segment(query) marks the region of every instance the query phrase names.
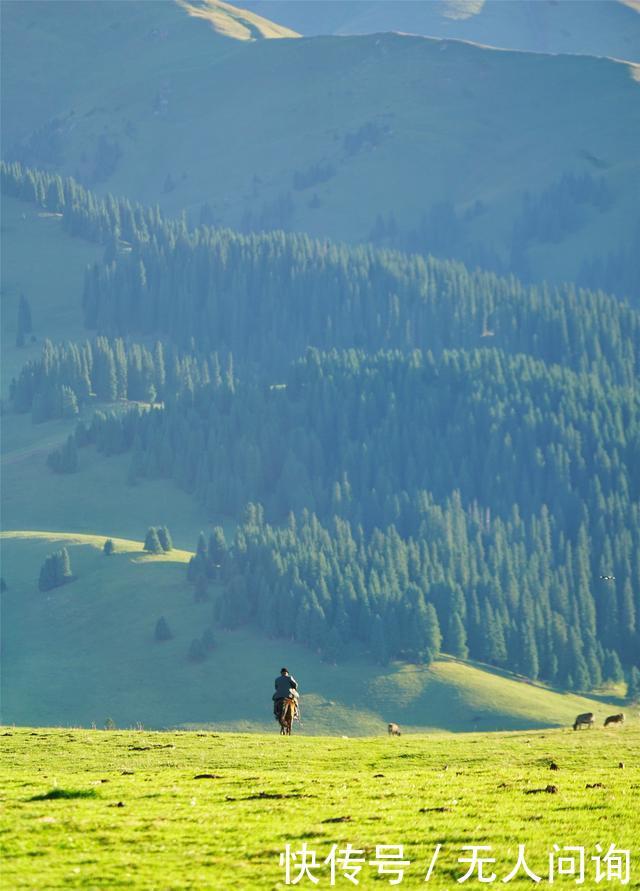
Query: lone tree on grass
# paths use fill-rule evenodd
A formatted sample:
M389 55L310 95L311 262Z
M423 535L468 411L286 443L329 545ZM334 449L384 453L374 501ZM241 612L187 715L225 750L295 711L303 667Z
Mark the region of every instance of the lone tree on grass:
M195 638L191 642L188 653L188 659L193 662L202 662L205 658L206 652L202 642L200 639Z
M111 556L115 551L115 545L112 539L110 538L105 540L103 548L103 552L106 557Z
M155 637L156 641L166 641L172 639L173 635L167 622L164 616L161 616L157 621L155 629Z
M158 538L162 548L166 552L172 550L173 546L172 539L169 531L166 526L157 527L157 532Z
M67 549L63 547L61 550L47 556L41 568L39 578L39 590L46 591L64 584L74 578L71 569L71 565L69 555Z
M156 527L149 527L145 539L144 546L144 550L155 554L162 553L163 549L158 534Z

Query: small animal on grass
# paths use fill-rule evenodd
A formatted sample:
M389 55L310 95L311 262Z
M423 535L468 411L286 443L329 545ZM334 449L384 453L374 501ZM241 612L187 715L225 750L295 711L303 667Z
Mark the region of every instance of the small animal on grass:
M594 726L594 714L591 712L587 713L583 713L578 715L575 720L573 726L574 731L579 729L579 727L584 726L591 728Z
M625 720L625 716L622 712L618 714L607 716L604 722L604 726L606 727L610 725L622 725Z
M391 736L400 736L401 732L398 725L395 723L388 723L388 734Z

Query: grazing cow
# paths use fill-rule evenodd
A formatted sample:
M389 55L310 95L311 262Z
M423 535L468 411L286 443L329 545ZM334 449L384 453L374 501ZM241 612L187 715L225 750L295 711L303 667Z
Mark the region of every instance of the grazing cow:
M398 725L395 723L388 723L388 734L391 736L400 736L401 732Z
M604 726L606 727L611 724L616 724L620 725L624 723L625 719L625 715L622 713L618 713L620 714L611 715L606 718L604 722Z
M594 714L590 712L588 713L579 714L575 719L573 727L574 731L579 729L578 728L584 725L591 729L594 725Z

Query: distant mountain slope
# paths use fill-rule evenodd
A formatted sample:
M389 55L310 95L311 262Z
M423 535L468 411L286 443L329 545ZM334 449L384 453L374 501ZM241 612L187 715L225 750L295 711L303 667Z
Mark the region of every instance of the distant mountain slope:
M295 37L299 36L296 32L275 24L249 11L241 9L221 0L195 0L191 2L187 0L177 0L178 4L184 8L191 16L208 21L216 32L222 35L242 40L270 38Z
M556 57L490 50L467 44L395 35L272 40L230 40L173 4L99 4L100 15L90 17L91 3L45 4L42 16L33 15L34 4L14 3L4 15L4 155L69 173L98 190L125 194L176 213L186 208L189 218L250 229L283 228L461 258L468 262L539 279L588 279L588 267L621 250L630 256L640 185L640 129L638 68L609 60L572 56Z
M221 0L146 0L142 3L113 0L61 0L52 4L46 0L19 0L3 5L2 52L3 141L6 145L60 116L64 117L64 130L73 130L82 116L101 116L108 109L128 112L133 122L144 100L155 102L156 110L170 97L170 82L176 70L193 71L229 53L247 40L297 36L293 31L266 21L248 11L238 10ZM40 140L55 139L54 133L40 132Z
M521 0L513 3L502 0L432 0L425 2L410 0L254 0L240 0L238 5L287 25L308 36L320 34L355 34L396 31L439 37L463 39L499 47L549 53L582 53L640 61L640 5L632 0Z
M263 730L273 727L270 711L273 678L284 661L299 678L304 697L304 731L311 733L378 734L390 719L402 722L403 729L490 730L569 725L579 711L592 710L603 717L612 707L586 697L561 693L491 669L444 658L429 667L396 663L381 669L357 652L339 666L327 664L298 644L270 640L245 629L234 632L213 628L217 646L201 664L187 660L188 645L212 623L212 602L196 603L186 579L184 550L154 557L142 552L142 543L115 538L116 552L110 559L102 555L102 536L21 531L2 535L3 571L10 588L3 594L3 633L2 722L6 724L102 725L109 716L121 727L141 722L147 727L207 724L226 729ZM77 581L45 593L37 590L37 571L46 554L66 545ZM175 638L162 643L154 640L155 623L164 614ZM228 677L240 682L239 695L229 698Z

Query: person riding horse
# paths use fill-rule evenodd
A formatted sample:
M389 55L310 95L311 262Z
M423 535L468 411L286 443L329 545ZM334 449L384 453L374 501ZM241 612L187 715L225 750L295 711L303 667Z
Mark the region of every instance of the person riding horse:
M298 699L299 695L297 691L298 686L296 680L289 673L287 668L282 668L279 675L275 680L275 691L272 698L274 702L274 714L277 720L280 716L283 702L288 699L293 699L297 706Z

